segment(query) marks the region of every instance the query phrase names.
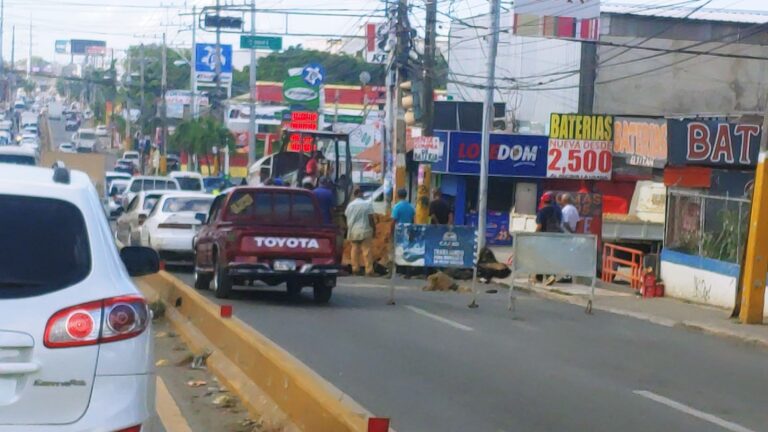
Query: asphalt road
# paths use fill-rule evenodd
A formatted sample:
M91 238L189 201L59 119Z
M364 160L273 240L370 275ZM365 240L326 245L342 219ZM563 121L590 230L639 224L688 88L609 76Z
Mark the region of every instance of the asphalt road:
M226 302L234 305L234 314L279 344L375 414L392 418L392 426L401 432L424 431L638 431L720 431L768 431L768 352L756 347L682 329L665 327L630 318L602 312L589 316L579 307L524 295L519 298L517 320L506 310L505 293L481 295L479 309L467 309L467 294L423 292L414 287L396 290L397 306L386 306L387 292L384 279L343 278L328 306L313 305L308 291L300 301L289 301L281 291L262 289L237 292ZM191 285L192 277L187 272L176 275Z
M59 120L49 119L49 125L51 136L50 150L55 151L58 149L58 145L64 142L71 142L73 131L66 131L64 116ZM100 138L99 141L98 151L102 152L107 156L105 162L105 171L111 171L117 158L111 153L105 152L103 151L109 147L109 142L104 138Z

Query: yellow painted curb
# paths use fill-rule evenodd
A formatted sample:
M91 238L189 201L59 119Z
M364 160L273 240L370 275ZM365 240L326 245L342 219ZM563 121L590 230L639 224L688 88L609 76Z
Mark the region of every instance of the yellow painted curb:
M200 353L206 350L212 352L207 363L212 372L228 387L239 396L252 414L267 416L267 420L292 430L294 426L300 430L310 432L366 432L369 412L278 345L237 318L222 319L219 315L219 306L201 295L183 282L164 271L158 274L134 279L150 300L161 299L166 305L166 315L194 352Z

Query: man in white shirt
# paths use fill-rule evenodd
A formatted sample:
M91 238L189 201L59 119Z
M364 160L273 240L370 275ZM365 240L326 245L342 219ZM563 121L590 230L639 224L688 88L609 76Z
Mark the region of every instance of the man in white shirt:
M360 259L362 255L366 276L374 276L372 259L370 251L375 226L373 217L374 211L372 203L362 198L362 192L359 188L355 188L353 195L355 199L349 203L345 212L347 223L347 238L350 242L350 258L352 269L352 273L356 273L361 267Z
M565 193L560 196L562 217L562 225L564 232L575 233L577 228L577 225L580 219L578 211L573 204L573 198L569 193Z

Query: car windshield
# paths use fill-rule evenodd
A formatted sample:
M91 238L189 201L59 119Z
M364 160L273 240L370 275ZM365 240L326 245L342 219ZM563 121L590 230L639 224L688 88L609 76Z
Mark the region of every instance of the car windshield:
M143 210L149 210L153 209L158 201L161 197L163 195L157 194L155 195L147 195L145 198L143 205Z
M228 210L228 218L237 221L252 220L259 223L284 225L289 224L316 225L320 222L320 218L316 211L315 205L311 196L303 193L293 192L277 192L267 191L249 192L244 191L235 193L229 201Z
M37 164L33 156L23 155L6 155L0 154L0 163L5 163L25 165L31 165L33 166Z
M88 236L83 216L77 207L64 201L54 199L5 195L0 195L0 225L4 234L0 236L0 298L10 298L34 296L61 289L80 282L91 272L91 255Z
M86 140L93 140L96 138L95 134L88 132L84 132L86 133L81 132L79 135L79 139Z
M180 190L191 191L199 191L203 189L203 187L200 179L192 177L175 177L180 186Z
M214 198L199 197L201 198L183 197L179 197L177 198L168 198L163 205L163 212L184 212L203 213L207 213Z

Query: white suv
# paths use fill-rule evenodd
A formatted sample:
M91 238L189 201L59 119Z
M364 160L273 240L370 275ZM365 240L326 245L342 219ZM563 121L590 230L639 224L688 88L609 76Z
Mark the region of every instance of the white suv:
M153 349L148 306L129 277L156 272L159 262L155 252L145 248L126 247L118 253L93 185L85 174L61 168L52 169L11 165L3 165L0 174L0 270L0 432L85 431L147 431L154 415L154 384Z

